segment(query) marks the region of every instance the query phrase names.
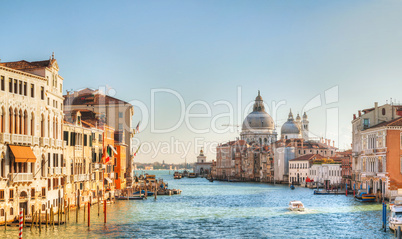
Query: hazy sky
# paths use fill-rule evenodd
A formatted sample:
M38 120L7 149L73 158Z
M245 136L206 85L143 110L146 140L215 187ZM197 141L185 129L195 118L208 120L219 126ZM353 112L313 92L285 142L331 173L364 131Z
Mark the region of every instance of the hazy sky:
M151 111L151 89L164 91L155 93L154 116L156 129L166 129L176 124L187 109L192 113L208 113L207 106L211 110L209 116L189 119L189 126L201 130L210 129L213 124L219 129L224 129L223 124L229 123L229 108L223 101L233 104L234 124L241 124L246 106L254 100L259 90L278 126L277 131L286 119L290 108L295 114L306 109L309 116L311 130L314 135L333 138L340 148L350 148L352 115L360 109L372 107L377 100L382 105L391 97L397 101L401 100L402 58L402 0L366 1L187 1L1 1L0 61L32 60L47 60L53 51L60 67L60 73L64 78L64 89L97 88L107 85L113 89L108 92L117 97L141 106L141 102ZM232 132L220 133L216 132L196 133L184 122L177 129L167 133L151 133L150 120L142 119L141 132L134 137L144 144L135 160L142 162L162 161L171 162L195 161L195 142L214 143L235 139L238 134L235 126ZM133 122L134 127L143 115L137 106ZM192 150L186 156L180 148L182 144ZM213 152L207 150L208 159L215 159ZM272 110L272 103L280 104L279 110ZM180 107L180 96L184 99L185 110ZM238 111L238 100L242 101L240 115ZM316 103L322 106L314 108Z

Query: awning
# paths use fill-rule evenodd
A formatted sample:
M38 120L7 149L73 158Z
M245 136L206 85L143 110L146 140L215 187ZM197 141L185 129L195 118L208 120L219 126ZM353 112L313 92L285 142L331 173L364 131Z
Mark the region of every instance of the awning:
M114 147L113 146L109 144L108 146L110 147L113 152L113 153L117 155L118 154Z
M36 161L36 157L33 152L31 148L28 146L21 146L9 145L10 148L13 155L15 159L15 162L24 163L28 162L31 163L35 163Z

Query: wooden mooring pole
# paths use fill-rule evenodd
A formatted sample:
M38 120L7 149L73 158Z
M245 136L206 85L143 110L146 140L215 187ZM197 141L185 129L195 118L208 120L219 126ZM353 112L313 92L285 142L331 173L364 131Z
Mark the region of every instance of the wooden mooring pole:
M107 214L107 210L106 212L107 209L106 204L106 200L104 200L104 222L106 225Z
M90 203L88 203L88 227L90 227Z

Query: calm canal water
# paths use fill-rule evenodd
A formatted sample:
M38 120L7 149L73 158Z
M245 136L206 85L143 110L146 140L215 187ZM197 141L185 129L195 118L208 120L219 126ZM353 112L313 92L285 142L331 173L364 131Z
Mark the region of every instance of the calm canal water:
M168 196L159 196L156 201L152 198L142 201L118 201L113 205L108 205L108 223L104 226L102 215L97 217L97 205L91 207L91 229L83 222L81 210L79 224L75 224L75 214L71 214L71 223L66 226L44 229L40 234L36 228L31 232L28 227L24 232L24 238L173 238L183 238L187 237L196 238L394 238L388 228L386 233L381 231L381 205L356 202L352 196L336 195L326 195L314 196L312 190L298 187L294 190L290 190L287 186L255 183L246 183L210 182L203 178L174 180L172 171L170 175L168 171L155 171L150 173L169 182L169 188L178 188L183 190L182 195ZM303 213L289 212L287 207L290 200L301 200L305 205L307 211ZM0 238L16 238L18 234L17 228L8 228L7 233L1 226Z

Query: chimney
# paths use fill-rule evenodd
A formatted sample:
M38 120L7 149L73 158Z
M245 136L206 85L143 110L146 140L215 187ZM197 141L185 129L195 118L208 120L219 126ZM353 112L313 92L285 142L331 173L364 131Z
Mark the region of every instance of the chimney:
M356 114L353 114L353 120L356 120Z
M361 111L359 109L358 114L358 116L361 117Z
M378 124L378 102L375 102L374 111L374 123L377 124Z

